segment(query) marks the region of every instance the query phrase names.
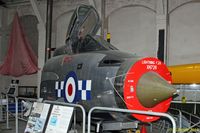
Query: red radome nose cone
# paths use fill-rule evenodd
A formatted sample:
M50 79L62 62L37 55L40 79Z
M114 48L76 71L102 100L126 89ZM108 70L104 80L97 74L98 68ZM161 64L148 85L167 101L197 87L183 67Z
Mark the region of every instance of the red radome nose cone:
M162 112L162 113L167 111L170 105L172 98L172 97L176 92L176 90L170 85L171 81L171 76L166 65L156 58L147 57L149 58L144 58L138 61L130 67L126 74L124 82L124 100L127 108L131 110L137 110L155 112ZM151 122L159 119L161 117L153 116L134 114L132 114L132 116L141 121L146 122Z

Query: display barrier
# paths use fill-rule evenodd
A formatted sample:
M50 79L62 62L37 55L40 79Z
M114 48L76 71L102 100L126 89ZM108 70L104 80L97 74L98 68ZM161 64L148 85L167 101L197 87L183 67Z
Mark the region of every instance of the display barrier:
M18 97L14 95L6 94L5 93L6 97L7 101L8 101L10 100L9 99L10 97L15 99L15 123L16 133L20 132L18 130L18 100L20 99L21 100L25 100L32 101L33 102L38 100L39 99L26 98L22 97ZM6 109L6 129L10 129L9 120L9 103L10 102L7 102Z
M176 133L176 124L174 118L168 114L164 113L154 112L143 111L133 110L122 109L116 108L100 107L95 107L91 108L88 114L88 132L86 133L90 133L91 125L91 117L92 113L96 110L105 111L116 112L125 113L129 113L142 114L147 115L158 116L162 116L168 118L172 123L173 128L172 129L172 133Z
M13 98L14 98L15 102L15 128L16 132L14 133L18 133L19 132L18 127L18 118L19 120L18 115L18 100L25 100L29 101L34 102L38 101L40 99L26 98L22 97L18 97L14 95L7 94L3 94L6 95L6 98L8 102L10 97ZM63 103L52 101L45 100L45 101L42 102L45 103L60 105L69 106L71 107L80 108L82 112L83 118L83 129L82 129L83 131L81 132L85 133L85 129L86 121L85 123L86 117L85 109L80 105L76 104ZM7 101L6 110L6 129L10 129L9 118L9 106Z
M153 112L143 111L134 110L122 109L117 108L99 107L94 107L92 108L91 108L88 114L88 128L87 133L90 133L91 125L91 117L92 113L96 110L111 112L127 113L131 113L140 114L156 116L162 116L168 118L172 123L173 129L172 127L172 132L175 133L176 133L176 124L174 118L168 114L164 113ZM80 108L82 112L83 118L83 122L82 133L85 133L86 121L86 113L84 108L83 107L83 106L77 104L65 103L54 101L50 101L46 100L42 102L45 103L47 103L55 105L60 105L73 107L78 108ZM25 98L21 97L17 97L12 95L6 94L6 99L9 100L9 97L11 97L15 99L15 109L16 107L15 115L16 133L18 133L18 102L19 98L21 100L37 101L39 100L37 99ZM11 128L9 126L9 116L8 101L7 103L7 119L6 121L7 129Z
M179 114L179 129L183 129L182 128L182 114L181 110L173 108L170 108L170 110L177 111ZM180 130L179 133L183 132Z
M18 100L16 96L8 94L6 94L6 97L7 101L10 101L9 100L9 97L11 97L15 99L15 123L16 133L18 133L18 126L19 128L18 123ZM10 129L9 124L9 102L8 102L7 102L6 109L6 128L9 129Z
M3 107L7 105L7 99L5 98L0 94L0 122L4 122L5 120L5 116L6 112L5 114L6 111L2 108L5 108Z
M61 105L73 107L80 108L82 112L83 118L83 124L82 133L85 133L86 121L86 113L84 108L82 108L84 107L78 104L64 103L54 101L50 101L46 100L42 102L47 103L59 105Z
M18 96L7 94L3 94L7 97L6 98L8 102L10 97L15 99L15 130L16 132L14 133L18 133L19 132L18 127L19 127L18 124L18 101L21 100L25 100L33 102L35 102L39 100L40 102L40 99L28 98L20 97L16 97ZM80 105L76 104L63 103L52 101L45 100L44 102L43 100L43 103L47 103L55 105L60 105L74 107L76 108L80 108L82 112L83 118L83 128L82 132L85 133L85 129L86 121L85 123L86 117L85 109ZM7 104L9 104L7 101L6 110L6 129L10 129L9 118L9 105Z

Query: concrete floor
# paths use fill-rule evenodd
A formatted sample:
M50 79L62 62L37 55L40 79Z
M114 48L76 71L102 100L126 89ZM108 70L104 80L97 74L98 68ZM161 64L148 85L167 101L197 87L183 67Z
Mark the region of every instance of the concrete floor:
M0 122L0 133L16 133L15 128L15 120L11 120L9 123L11 129L6 129L6 123L4 122ZM18 126L19 124L18 129L19 127L18 132L19 133L24 133L25 128L26 126L26 122L21 120L19 120L19 122ZM161 133L159 132L161 131L155 128L154 127L152 132L150 132L148 128L147 127L148 133ZM80 133L82 132L82 128L81 127L77 125L78 127L78 131L72 131L69 133ZM107 133L111 133L109 132L104 132ZM91 131L91 133L95 133L93 132Z
M9 127L11 128L7 129L6 128L6 122L0 122L0 133L16 133L15 126L15 120L11 120L10 122L9 120ZM17 121L19 122L18 127L18 133L24 133L27 122L21 120ZM82 132L82 128L80 126L79 129L77 132L72 131L69 133L78 133L76 132L81 133Z
M11 120L10 122L9 120L9 124L10 126L8 127L12 128L8 130L7 128L6 130L6 123L4 122L0 123L0 133L16 133L15 126L15 120ZM19 127L18 132L19 133L23 133L25 129L26 125L26 122L19 120L19 122L18 126L19 124L18 129Z

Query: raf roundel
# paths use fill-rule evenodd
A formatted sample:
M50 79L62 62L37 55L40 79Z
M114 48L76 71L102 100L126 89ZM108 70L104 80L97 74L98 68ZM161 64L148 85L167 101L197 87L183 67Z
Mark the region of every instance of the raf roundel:
M65 79L64 86L64 97L65 101L71 103L75 103L78 99L77 100L78 86L78 82L77 77L75 72L71 71L72 72L69 72Z

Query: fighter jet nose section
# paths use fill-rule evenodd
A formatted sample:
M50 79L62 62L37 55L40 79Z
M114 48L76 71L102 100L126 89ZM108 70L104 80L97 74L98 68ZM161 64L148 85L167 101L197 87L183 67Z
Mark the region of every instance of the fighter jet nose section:
M172 100L172 96L176 94L177 91L174 88L170 83L172 82L171 76L169 71L166 65L161 61L156 58L148 57L139 60L129 67L129 69L126 73L125 79L123 80L124 82L123 91L124 95L124 100L127 108L133 110L140 110L158 112L166 112L168 109ZM134 117L142 121L147 121L149 122L157 120L160 117L156 117L143 115L132 114Z
M138 98L140 102L144 107L151 108L163 101L166 100L171 97L177 93L173 86L170 84L159 75L157 73L153 72L148 72L144 74L143 74L141 78L139 80L137 86L137 91L136 93Z

